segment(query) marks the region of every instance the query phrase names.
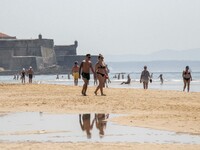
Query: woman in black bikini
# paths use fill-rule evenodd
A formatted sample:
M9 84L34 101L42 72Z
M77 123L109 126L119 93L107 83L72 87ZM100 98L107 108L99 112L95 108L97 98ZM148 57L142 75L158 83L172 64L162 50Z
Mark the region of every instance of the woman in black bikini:
M98 60L98 61L95 66L95 70L97 77L97 78L99 82L99 84L96 89L94 93L95 93L96 96L97 94L97 92L100 88L101 96L105 96L104 92L103 94L103 89L105 82L105 77L108 75L106 70L106 66L103 60L105 58L100 54L99 53Z
M191 71L190 73L189 68L189 66L186 66L186 67L182 74L184 85L183 90L184 92L187 85L187 90L189 93L190 87L190 81L192 81Z

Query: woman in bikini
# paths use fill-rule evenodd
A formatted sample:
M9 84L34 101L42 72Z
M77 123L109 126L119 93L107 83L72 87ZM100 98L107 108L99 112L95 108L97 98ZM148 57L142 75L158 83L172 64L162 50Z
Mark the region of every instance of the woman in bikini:
M189 93L190 87L190 81L192 81L192 76L190 71L189 70L189 66L186 66L186 67L182 74L184 84L183 89L184 92L187 85L187 90Z
M98 60L98 61L95 66L95 70L97 78L99 82L99 84L96 89L94 93L95 93L96 96L99 89L100 89L101 95L102 96L107 96L103 93L103 89L105 82L105 77L108 76L106 69L106 66L103 60L104 60L104 57L100 54L99 53Z

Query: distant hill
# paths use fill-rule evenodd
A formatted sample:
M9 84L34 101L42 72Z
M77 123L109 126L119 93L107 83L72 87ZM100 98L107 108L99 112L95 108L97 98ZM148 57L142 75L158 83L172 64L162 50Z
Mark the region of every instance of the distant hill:
M144 55L124 54L126 55L109 55L105 56L107 61L111 62L128 61L150 61L163 60L161 61L170 60L176 60L185 61L183 60L192 61L200 61L200 48L197 49L181 50L161 50L150 54Z
M191 71L196 72L200 72L200 61L186 61L188 60L182 61L167 61L169 60L163 61L159 61L160 60L156 61L136 61L118 62L108 62L108 67L112 73L115 72L140 72L143 70L143 66L146 65L149 67L147 68L153 72L180 72L184 70L185 66L189 65L191 70Z

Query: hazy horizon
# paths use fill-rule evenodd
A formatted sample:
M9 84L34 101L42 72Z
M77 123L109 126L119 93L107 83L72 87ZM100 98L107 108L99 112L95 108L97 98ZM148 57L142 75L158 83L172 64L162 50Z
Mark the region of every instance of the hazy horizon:
M0 12L0 17L1 21L0 26L0 32L13 36L15 36L19 39L24 39L37 38L39 34L42 34L44 38L54 39L54 45L68 45L73 44L76 39L79 43L77 50L78 55L89 53L94 54L101 53L105 55L116 54L148 54L166 49L181 50L200 48L200 8L200 0L58 0L60 1L52 0L1 0L0 3L1 7Z

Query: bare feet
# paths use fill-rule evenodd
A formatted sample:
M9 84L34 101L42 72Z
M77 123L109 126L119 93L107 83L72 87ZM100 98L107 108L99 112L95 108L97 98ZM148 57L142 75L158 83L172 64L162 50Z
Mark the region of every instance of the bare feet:
M82 95L85 96L87 96L86 93L85 94L82 90Z
M94 92L95 95L97 95L97 92Z

